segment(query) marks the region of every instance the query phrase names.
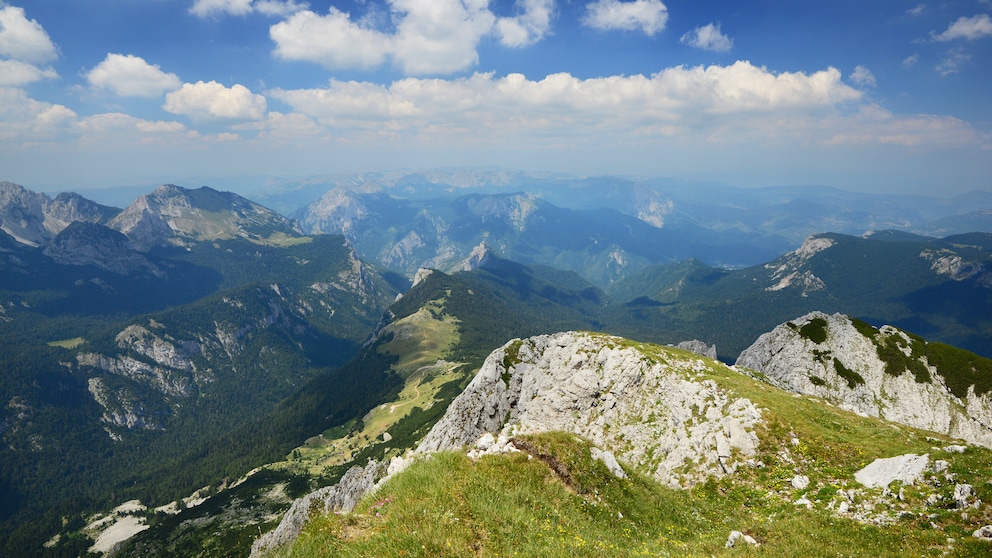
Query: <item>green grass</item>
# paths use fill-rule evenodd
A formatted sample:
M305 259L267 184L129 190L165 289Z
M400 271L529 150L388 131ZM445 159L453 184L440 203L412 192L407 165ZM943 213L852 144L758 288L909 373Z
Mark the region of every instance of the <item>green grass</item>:
M708 364L696 377L715 381L729 396L749 398L762 409L757 466L741 465L735 474L708 480L688 490L675 490L657 484L645 473L625 464L628 479L614 478L602 463L591 458L589 442L567 433L551 433L521 437L516 444L526 452L470 460L461 452L440 453L421 460L364 499L352 513L316 517L294 544L275 553L277 557L360 556L705 556L731 555L798 556L983 556L989 546L970 537L972 530L992 522L992 505L969 511L968 519L946 505L957 481L972 484L983 501L992 502L992 452L974 447L962 454L945 453L937 448L952 442L933 434L864 417L765 385L715 362L703 360ZM956 481L904 487L905 501L883 497L881 490L862 490L854 505L877 501L874 510L896 518L901 510L911 513L889 525L863 524L826 508L841 501L840 491L861 487L852 479L855 472L877 458L923 452L950 462ZM638 348L650 362L668 362L697 356L661 346L623 341L621 346ZM760 541L760 547L723 548L730 530L740 530ZM808 489L796 490L790 482L799 473L811 479ZM931 492L943 496L943 504L928 507L924 502ZM792 503L802 496L814 502L813 510Z
M82 337L75 337L73 338L47 342L47 345L53 347L57 347L65 349L75 349L87 341Z

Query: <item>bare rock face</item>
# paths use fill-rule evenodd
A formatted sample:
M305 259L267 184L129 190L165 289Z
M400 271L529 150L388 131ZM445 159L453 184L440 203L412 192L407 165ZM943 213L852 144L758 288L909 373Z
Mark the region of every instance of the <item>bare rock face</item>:
M972 387L963 399L953 394L944 379L925 357L914 353L914 345L923 342L889 325L876 330L865 324L857 324L848 317L840 314L830 315L814 312L775 328L762 336L739 356L736 365L758 371L772 384L790 391L818 397L851 411L953 436L987 447L992 447L992 399L989 393L976 395ZM916 371L905 368L894 374L895 368L882 359L880 351L899 351Z
M755 454L758 441L752 430L760 421L761 411L746 398L732 398L712 381L698 378L706 364L701 360L680 358L673 353L661 359L651 357L617 337L568 332L513 341L491 353L475 378L423 440L416 452L425 453L473 445L486 433L499 437L550 431L572 431L670 486L686 487L707 476L732 472L737 460Z
M375 486L376 481L385 475L387 469L386 465L373 460L364 467L352 467L335 485L322 488L296 500L276 528L262 536L252 544L251 556L260 556L272 551L296 538L307 524L312 515L339 512L350 512L361 498Z

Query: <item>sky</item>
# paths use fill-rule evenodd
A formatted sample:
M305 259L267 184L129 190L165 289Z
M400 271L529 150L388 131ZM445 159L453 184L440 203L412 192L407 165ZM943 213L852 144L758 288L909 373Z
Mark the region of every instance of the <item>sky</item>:
M652 176L739 186L826 185L855 191L953 194L992 187L992 0L751 0L157 0L0 0L0 177L40 192L169 182L190 185L263 177L290 179L312 175L442 167L481 167L588 175Z

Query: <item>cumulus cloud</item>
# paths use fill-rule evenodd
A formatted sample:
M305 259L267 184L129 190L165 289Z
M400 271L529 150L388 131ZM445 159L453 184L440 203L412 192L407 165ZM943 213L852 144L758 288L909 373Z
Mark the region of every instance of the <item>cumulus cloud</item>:
M518 15L511 17L501 17L496 22L496 30L503 45L510 47L520 47L532 44L542 39L549 31L554 10L554 0L524 0L517 3L523 12Z
M913 54L904 59L900 64L905 68L910 68L916 65L919 60L919 54Z
M266 101L264 96L253 93L243 85L237 84L228 88L214 81L206 82L200 81L194 84L184 83L180 89L168 93L163 108L170 113L185 115L194 120L258 120L264 117L266 109Z
M667 24L668 16L667 7L659 0L635 0L631 1L609 0L597 0L588 4L583 22L587 26L597 29L608 30L640 30L648 35L652 35L663 30Z
M58 50L44 29L37 21L28 19L23 8L12 6L5 6L0 2L0 56L19 61L35 64L40 64L54 61L58 56Z
M142 57L109 53L103 61L86 74L86 78L92 88L102 90L110 91L119 96L127 96L153 98L161 95L167 91L178 89L181 85L181 81L176 74L163 72L158 65L149 64Z
M850 76L850 78L854 83L862 86L875 87L877 84L876 78L870 70L864 66L858 65Z
M374 29L352 22L349 14L332 7L327 15L322 16L310 11L301 11L270 28L270 37L276 43L275 56L285 59L316 62L330 69L345 68L371 68L382 64L391 50L391 37Z
M704 26L697 27L691 31L686 33L681 37L680 42L700 49L719 52L726 52L732 49L733 44L733 40L721 32L720 23L715 24L711 23Z
M58 74L51 68L42 69L30 64L14 60L6 60L0 59L0 87L21 86L45 79L53 79L58 77Z
M324 16L308 10L298 12L285 20L270 27L270 37L276 45L274 55L283 59L315 62L329 69L352 68L371 69L391 60L405 73L413 75L453 73L471 67L478 62L477 46L486 36L495 35L504 46L521 47L537 42L549 32L554 6L554 0L516 0L517 16L497 17L483 0L388 0L394 30L388 33L378 30L369 18L354 19L350 14L332 6Z
M12 141L16 143L37 142L56 138L58 132L64 131L77 117L75 112L62 105L38 101L29 97L24 90L12 88L0 88L0 141Z
M931 32L932 38L937 41L944 42L960 39L971 40L992 36L992 18L987 14L980 14L970 18L962 17L949 25L948 29L939 34Z
M326 89L275 90L268 94L290 105L295 112L307 115L336 134L368 139L384 136L412 139L425 134L433 138L479 138L480 129L493 138L520 134L577 141L583 138L672 136L678 134L706 134L740 123L739 131L752 134L757 123L788 121L795 115L814 115L860 99L863 93L843 83L840 72L833 68L813 73L774 73L744 61L728 66L673 67L650 76L616 76L583 80L566 73L552 74L538 81L516 73L501 78L481 73L455 80L407 78L388 85L332 80Z
M195 0L189 11L193 14L202 17L206 17L226 14L227 15L244 16L255 12L271 16L285 16L308 8L308 4L304 2L298 2L294 0Z

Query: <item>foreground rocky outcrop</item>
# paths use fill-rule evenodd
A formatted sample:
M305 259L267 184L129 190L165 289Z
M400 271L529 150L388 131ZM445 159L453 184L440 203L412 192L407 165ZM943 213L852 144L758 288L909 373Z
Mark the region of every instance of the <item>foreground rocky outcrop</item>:
M732 472L738 460L753 455L758 441L752 430L761 420L760 410L747 399L732 397L713 382L700 377L707 364L698 359L678 357L670 353L648 354L620 338L584 333L567 332L514 341L493 352L474 379L420 444L418 453L447 450L473 445L485 434L506 438L520 434L555 431L571 432L590 440L594 445L612 451L620 460L634 465L667 485L686 487L709 475Z
M418 457L445 450L470 449L469 456L520 450L512 436L553 431L572 432L593 442L594 458L603 462L618 478L626 475L618 459L672 487L688 487L710 476L732 473L739 464L755 454L759 442L754 430L761 421L761 410L746 398L734 397L703 375L708 366L721 364L655 346L650 349L617 337L586 333L567 332L512 341L490 354L476 376L421 442L411 458L395 458L388 469L373 461L365 467L353 467L337 485L317 491L296 502L277 528L254 543L251 555L259 556L295 538L313 512L349 511L361 496Z
M739 356L736 365L760 372L761 378L783 389L820 398L854 412L945 434L992 448L992 394L975 385L976 369L982 359L946 346L936 346L891 326L876 329L843 315L814 312L775 328L762 336ZM938 351L954 351L954 367L946 366L947 358L940 359Z

